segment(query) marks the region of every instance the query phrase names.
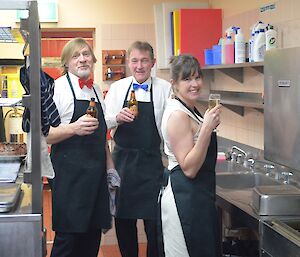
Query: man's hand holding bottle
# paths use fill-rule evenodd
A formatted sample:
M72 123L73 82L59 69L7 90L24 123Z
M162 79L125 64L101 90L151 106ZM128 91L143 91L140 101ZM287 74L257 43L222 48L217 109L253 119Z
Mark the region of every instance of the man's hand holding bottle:
M74 128L75 134L79 135L80 136L90 135L91 134L98 128L99 124L98 119L95 118L90 116L91 115L84 114L86 115L81 116L77 121L72 124L74 124Z

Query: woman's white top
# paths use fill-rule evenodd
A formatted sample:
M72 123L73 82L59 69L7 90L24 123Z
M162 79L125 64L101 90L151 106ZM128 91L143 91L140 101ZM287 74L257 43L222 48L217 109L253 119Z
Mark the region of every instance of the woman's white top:
M168 99L167 101L166 108L163 115L162 122L161 131L162 129L162 134L164 141L164 151L165 153L168 157L168 163L169 161L168 169L170 170L174 168L174 167L178 165L178 163L174 154L171 148L167 130L167 123L170 116L174 111L178 111L178 110L182 111L186 113L194 120L199 124L199 127L197 131L194 135L194 142L197 140L203 120L204 119L197 115L199 119L199 120L195 117L191 111L190 111L177 100L175 99Z

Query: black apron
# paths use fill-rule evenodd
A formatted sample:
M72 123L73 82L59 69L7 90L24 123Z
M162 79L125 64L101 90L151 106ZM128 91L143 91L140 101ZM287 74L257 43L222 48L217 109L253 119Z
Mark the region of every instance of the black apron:
M174 196L187 247L190 257L217 257L221 256L217 210L215 204L215 169L217 154L217 145L216 134L214 131L211 136L211 140L205 160L195 179L190 179L185 176L179 165L173 168L170 175L171 183Z
M98 100L97 106L98 112L99 127L93 134L85 136L78 136L76 135L57 144L52 145L51 150L51 158L55 172L55 176L52 186L52 204L53 230L57 232L67 232L71 233L78 232L85 232L97 230L104 228L107 229L111 227L111 216L109 210L109 199L107 182L106 163L106 153L105 149L106 141L106 125L101 104L94 88L93 89ZM72 84L68 75L67 78L74 97L74 112L70 123L74 122L85 113L90 101L82 100L77 100L75 94Z
M163 166L161 157L160 146L161 140L157 128L155 120L153 102L153 85L151 85L150 92L151 102L138 102L138 117L132 122L119 125L114 136L116 144L114 148L112 156L117 170L121 178L121 185L117 195L117 205L116 218L131 219L157 219L157 199L160 188L161 181L163 173ZM127 98L132 82L128 89L124 100L123 107L127 106Z
M221 256L220 240L217 210L215 204L215 195L216 191L215 176L215 169L217 157L217 140L216 133L212 132L211 138L206 157L204 162L194 179L191 179L185 176L180 166L178 165L171 170L170 179L173 193L187 248L190 257L217 257ZM202 117L197 109L192 110L181 100L177 97L174 97L194 115L196 119L200 121L199 116Z

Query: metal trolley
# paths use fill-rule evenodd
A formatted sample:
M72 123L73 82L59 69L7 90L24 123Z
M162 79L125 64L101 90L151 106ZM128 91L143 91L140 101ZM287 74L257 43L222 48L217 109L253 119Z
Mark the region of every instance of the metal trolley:
M41 137L40 133L41 129L41 110L40 87L40 70L41 66L40 41L40 27L37 4L37 0L0 0L0 10L28 10L29 14L27 19L21 19L20 26L20 30L26 33L26 44L28 43L30 47L30 53L29 55L31 67L30 72L30 95L23 96L22 101L23 106L30 108L31 116L31 154L36 158L32 158L32 167L30 179L27 184L22 183L22 193L16 208L12 211L8 213L0 213L0 256L11 257L15 256L22 257L33 257L45 256L45 235L43 227L42 192L40 147Z

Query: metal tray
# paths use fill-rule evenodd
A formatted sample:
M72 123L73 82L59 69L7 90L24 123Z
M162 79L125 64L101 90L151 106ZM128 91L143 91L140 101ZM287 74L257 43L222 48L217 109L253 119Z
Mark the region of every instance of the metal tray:
M17 161L21 160L21 161L27 156L25 155L0 155L0 161Z
M291 185L273 185L271 186L258 186L253 188L252 195L252 200L251 205L256 212L260 215L300 215L300 189Z
M0 186L0 212L8 212L12 210L18 201L21 192L21 188L20 184L8 183L1 183Z
M27 156L25 155L5 155L7 156L3 155L0 155L0 162L3 161L21 161Z
M0 183L8 183L15 182L18 176L21 166L22 161L18 160L16 161L0 161Z

